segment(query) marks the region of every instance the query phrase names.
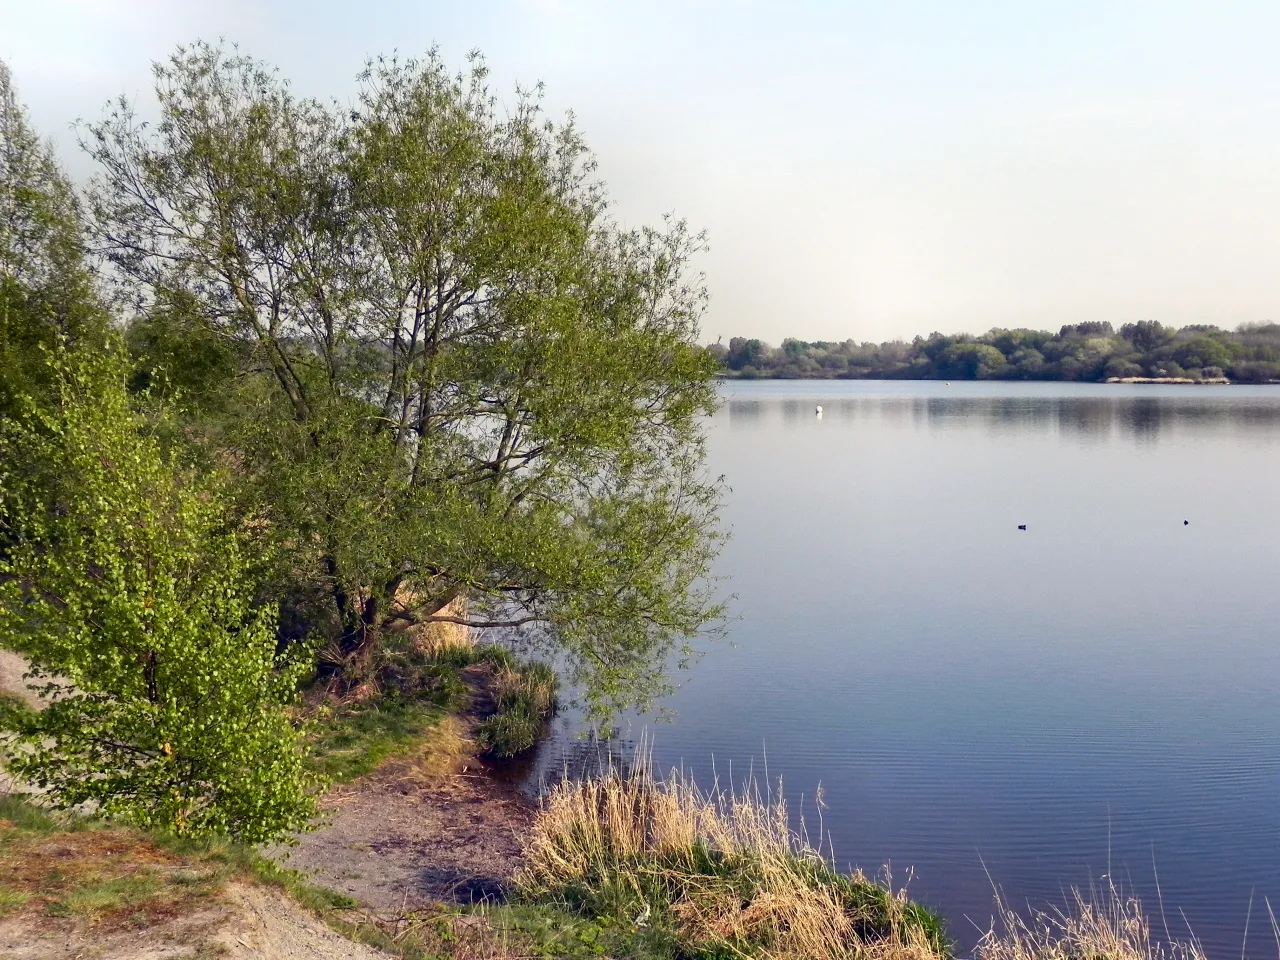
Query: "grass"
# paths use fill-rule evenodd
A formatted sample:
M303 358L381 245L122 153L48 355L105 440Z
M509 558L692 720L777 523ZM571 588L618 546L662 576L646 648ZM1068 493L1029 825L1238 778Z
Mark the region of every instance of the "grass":
M346 782L371 773L389 759L406 755L421 747L423 739L445 718L445 709L436 703L395 695L390 695L347 706L321 708L314 719L310 738L311 766L332 782Z
M466 751L461 725L452 715L467 704L471 690L462 672L481 664L488 670L499 712L481 724L476 734L481 749L493 756L508 757L535 746L556 703L557 676L543 663L521 663L508 649L499 645L474 646L455 630L421 633L383 649L364 699L353 702L324 702L314 708L309 741L312 768L331 782L347 782L372 773L389 760L409 756L426 775L437 775L453 768Z
M105 927L144 926L188 913L217 899L230 881L251 882L281 889L301 905L323 916L359 906L350 897L308 884L298 872L286 869L245 846L222 840L195 840L170 834L115 827L91 817L51 811L20 795L0 795L0 915L28 912L49 917L80 919Z
M975 949L975 960L1173 960L1205 960L1205 955L1197 941L1182 942L1168 936L1162 941L1152 936L1151 926L1140 901L1110 883L1105 886L1091 885L1088 891L1073 888L1064 908L1036 911L1026 918L1015 913L997 894L997 922ZM1278 929L1277 942L1280 947L1280 933Z
M536 746L546 722L554 712L557 702L557 677L549 666L536 662L508 664L494 669L493 690L498 711L480 724L476 735L481 748L492 756L510 757Z
M0 795L0 827L27 833L46 834L58 831L71 831L84 828L89 822L83 818L57 813L38 806L19 794L7 793Z
M59 908L69 914L94 917L110 913L133 909L155 900L166 890L166 880L153 870L145 869L135 873L103 878L88 877L70 889L58 901Z
M455 642L436 645L430 652L400 651L390 653L379 673L379 695L350 704L321 704L312 716L311 767L332 782L347 782L369 774L391 759L409 757L423 774L438 775L450 771L467 752L462 722L452 713L465 703L469 693L460 671L477 664L485 664L491 672L499 713L480 725L478 736L481 748L496 756L509 756L536 745L545 721L555 707L556 676L543 664L520 664L507 649L497 646L475 647Z
M0 916L5 916L24 906L32 895L24 891L6 886L0 886Z
M177 913L196 900L216 895L232 870L209 858L180 858L158 838L129 828L116 828L86 816L48 811L27 798L11 794L0 796L0 913L33 912L51 917L76 917L110 925L125 922L141 927Z
M552 792L535 824L516 885L524 902L556 906L614 927L642 933L657 955L704 958L759 957L834 960L841 958L940 958L951 952L940 917L897 892L860 874L841 875L790 826L784 802L764 799L754 788L735 794L704 792L684 776L655 781L641 768L631 775L611 774L597 780L564 783Z
M369 945L403 960L529 960L542 957L581 960L602 957L629 958L633 960L675 960L664 945L651 943L651 934L580 916L555 905L518 905L446 906L382 915L366 911L318 911L327 924L347 938Z

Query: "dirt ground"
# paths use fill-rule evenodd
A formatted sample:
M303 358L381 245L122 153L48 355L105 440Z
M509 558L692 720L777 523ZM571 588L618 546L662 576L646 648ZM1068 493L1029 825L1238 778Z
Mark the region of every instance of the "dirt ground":
M381 960L389 955L341 937L277 891L244 884L232 884L218 901L199 911L142 930L120 929L103 930L99 925L69 919L34 916L0 919L0 955L10 960L191 960L216 957L226 960Z
M376 911L411 909L438 902L469 903L502 898L520 859L521 837L527 835L537 810L533 802L511 785L497 778L475 754L476 727L495 708L488 690L485 673L471 667L463 675L472 692L470 710L453 720L453 728L442 736L455 740L455 752L442 770L438 761L428 773L415 758L392 762L370 775L330 790L322 802L324 823L319 829L303 836L296 847L277 851L281 864L306 873L314 883L348 894Z
M490 778L483 770L454 774L435 783L424 782L400 764L394 764L366 778L331 792L324 801L327 825L305 836L297 847L280 853L280 863L306 873L314 883L343 892L378 911L412 909L440 901L467 903L501 896L520 857L520 836L526 833L535 813L527 799Z
M27 668L27 663L21 656L8 650L0 649L0 693L6 693L18 697L31 706L40 706L40 700L35 691L29 688L23 680L23 675Z

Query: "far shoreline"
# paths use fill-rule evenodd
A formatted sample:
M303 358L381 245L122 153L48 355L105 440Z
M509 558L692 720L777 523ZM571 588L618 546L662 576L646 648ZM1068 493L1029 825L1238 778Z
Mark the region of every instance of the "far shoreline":
M955 378L949 380L933 377L860 377L746 376L717 373L714 378L719 382L871 382L958 383L1047 383L1103 385L1118 384L1124 385L1137 384L1205 386L1280 386L1280 380L1274 379L1263 381L1233 380L1225 377L1200 379L1171 377L1113 377L1100 380L1034 379L986 378Z

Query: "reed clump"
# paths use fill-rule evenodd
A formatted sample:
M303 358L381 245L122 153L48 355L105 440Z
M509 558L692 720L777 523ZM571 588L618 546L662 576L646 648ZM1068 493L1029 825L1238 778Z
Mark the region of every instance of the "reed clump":
M544 726L557 707L558 681L555 673L548 665L538 662L517 662L513 660L493 664L492 694L496 705L496 712L480 724L477 733L478 742L485 751L493 756L510 757L529 749L537 744Z
M525 864L515 881L522 897L532 902L561 904L580 913L651 930L671 943L673 955L703 957L756 957L837 960L848 958L931 960L949 955L941 919L887 884L874 882L861 873L842 875L791 826L785 802L764 797L751 785L739 792L703 791L686 775L654 780L643 767L628 775L612 772L601 778L560 784L546 799L525 849Z
M1024 917L1013 911L999 894L996 899L996 923L977 945L974 960L1161 960L1207 960L1200 944L1196 940L1179 941L1166 934L1164 940L1154 936L1140 899L1125 893L1112 883L1104 885L1091 885L1087 891L1073 887L1064 907L1035 911Z

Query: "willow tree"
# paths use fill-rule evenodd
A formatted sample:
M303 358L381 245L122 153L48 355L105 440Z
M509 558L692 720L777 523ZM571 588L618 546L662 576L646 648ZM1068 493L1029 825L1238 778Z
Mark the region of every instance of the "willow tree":
M196 44L154 68L160 121L148 127L122 99L84 139L102 169L90 192L97 242L139 310L140 341L155 347L170 378L195 388L204 437L241 470L244 508L258 514L292 571L322 588L341 627L338 651L347 670L356 670L397 622L461 621L479 628L520 627L558 646L596 704L637 702L658 691L671 658L720 615L705 576L717 545L718 482L705 475L701 419L714 408L713 363L694 345L707 291L689 265L704 243L679 220L658 227L623 230L610 219L591 156L572 122L549 122L532 91L500 110L478 57L463 74L452 75L434 52L422 60L370 62L353 105L328 105L295 97L273 71L232 51Z

